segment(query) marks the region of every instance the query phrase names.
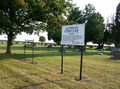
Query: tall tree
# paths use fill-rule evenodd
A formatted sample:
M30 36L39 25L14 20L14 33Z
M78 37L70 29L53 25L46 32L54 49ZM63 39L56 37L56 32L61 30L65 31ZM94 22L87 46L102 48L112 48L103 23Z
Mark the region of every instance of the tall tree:
M69 21L73 21L79 23L83 23L84 22L83 19L83 11L78 8L80 7L73 7L71 11L69 12L68 19Z
M104 32L103 43L111 43L112 42L111 39L112 34L106 29Z
M116 42L115 41L114 38L115 40L115 15L113 13L108 19L107 17L106 29L104 33L104 40L103 38L104 43L109 45Z
M13 36L20 32L20 30L24 28L24 25L22 25L26 22L24 20L26 16L25 13L22 12L26 9L24 9L26 6L25 2L23 1L25 0L0 0L0 33L4 33L7 34L8 40L7 49L6 53L9 54L11 54L11 44Z
M116 9L116 13L115 22L116 26L115 27L115 46L118 48L120 48L120 3L119 3Z
M101 40L103 39L104 35L105 26L103 16L102 18L101 14L97 13L93 13L93 15L89 17L88 22L86 24L86 32L88 33L85 33L85 37L88 37L86 39L89 41L93 41L99 44L99 48L103 47L104 44L103 43Z
M94 14L96 10L94 5L93 5L89 3L90 4L85 5L85 9L83 11L83 15L84 13L83 19L84 23L87 23L88 19L93 15L93 12Z
M85 5L85 9L81 10L80 11L79 7L73 7L69 13L68 18L69 22L70 20L76 22L80 24L81 23L87 23L89 17L92 16L93 13L95 13L95 9L96 10L94 6L95 5L93 5L89 3L90 4Z
M95 9L94 5L90 4L86 4L88 5L85 5L85 9L81 10L80 11L78 7L73 8L69 14L68 16L69 22L70 20L78 23L78 24L83 23L87 24L88 23L88 19L94 14L96 9ZM88 41L92 41L89 39L89 35L88 35L91 31L89 31L89 28L85 27L85 34L88 34L87 35L85 35L85 45Z
M32 34L34 30L38 30L38 28L43 30L48 25L45 23L51 19L59 16L60 15L66 14L66 11L73 5L68 2L71 0L65 1L67 0L0 0L0 33L3 33L8 35L8 42L7 47L6 54L11 54L11 45L12 37L22 32L26 32L27 33Z
M46 40L44 36L40 36L39 39L39 41L43 42L42 43L46 41L44 40Z

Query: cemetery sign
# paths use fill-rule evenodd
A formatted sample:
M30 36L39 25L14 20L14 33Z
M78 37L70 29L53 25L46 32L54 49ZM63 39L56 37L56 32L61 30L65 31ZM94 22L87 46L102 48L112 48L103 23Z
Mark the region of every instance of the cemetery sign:
M61 44L70 45L79 45L84 46L85 34L85 25L83 22L83 24L69 25L62 26L62 33L61 40Z
M64 43L66 45L80 45L81 47L81 57L80 72L80 79L81 81L82 73L82 63L83 53L83 49L85 38L85 23L81 24L71 25L68 25L62 26L62 31L61 40L62 48L61 63L61 75L63 72L63 47Z

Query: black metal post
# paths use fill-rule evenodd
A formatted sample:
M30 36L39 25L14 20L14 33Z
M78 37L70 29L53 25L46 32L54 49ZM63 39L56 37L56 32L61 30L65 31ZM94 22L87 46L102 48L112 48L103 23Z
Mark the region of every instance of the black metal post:
M34 41L33 39L32 51L32 63L33 65L34 53Z
M83 46L81 46L81 55L80 68L80 81L82 78L82 67L83 55Z
M24 60L25 62L25 57L26 47L26 43L24 46Z
M62 43L61 54L62 54L61 57L62 55L61 60L61 75L63 72L63 45Z

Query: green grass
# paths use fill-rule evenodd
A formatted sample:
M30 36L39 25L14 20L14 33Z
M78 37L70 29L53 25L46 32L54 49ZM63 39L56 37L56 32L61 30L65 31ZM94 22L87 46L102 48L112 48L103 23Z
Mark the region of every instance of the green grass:
M84 53L83 60L83 65L82 80L80 81L76 81L79 79L80 57L80 52L76 51L72 51L74 50L72 49L67 48L66 51L67 51L64 55L64 73L60 75L61 71L61 54L62 53L58 52L60 48L59 46L50 48L51 50L52 51L47 51L48 47L39 45L35 47L34 56L34 64L31 64L32 56L32 52L30 48L27 48L26 53L26 60L24 63L24 50L23 45L13 45L12 48L12 53L14 54L10 55L4 54L6 50L6 44L0 44L0 89L120 89L120 60L118 59L112 59L110 58L114 55L109 55L110 51L106 51L100 52L104 54L105 55L97 55L98 51L94 49L87 48L86 51L92 52L89 54Z

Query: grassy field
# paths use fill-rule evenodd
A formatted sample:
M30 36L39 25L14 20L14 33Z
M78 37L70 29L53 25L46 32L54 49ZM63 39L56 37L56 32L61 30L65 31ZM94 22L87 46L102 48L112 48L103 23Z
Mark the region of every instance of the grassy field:
M13 45L12 48L12 55L8 55L4 54L6 50L6 44L0 44L0 89L120 89L120 60L118 59L112 59L110 58L114 55L109 55L110 51L106 51L100 52L104 54L105 55L97 55L98 51L94 49L87 48L86 51L92 52L89 54L84 53L83 60L83 65L82 80L78 82L79 76L80 56L80 52L76 51L72 51L74 50L72 49L67 48L66 51L67 51L64 55L64 73L60 75L61 69L61 54L62 53L58 52L60 48L58 45L57 47L53 46L50 51L46 50L49 49L45 46L38 45L35 49L34 53L34 64L31 64L32 56L32 52L30 48L27 48L26 53L26 60L24 63L24 50L23 45Z

